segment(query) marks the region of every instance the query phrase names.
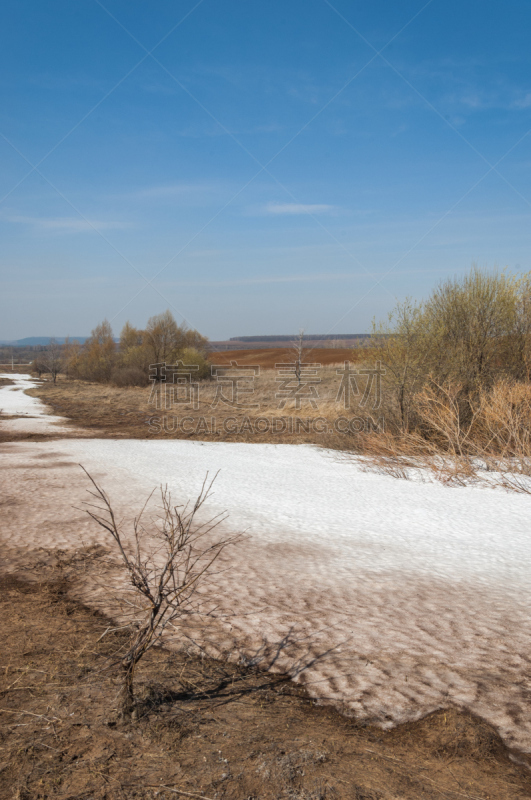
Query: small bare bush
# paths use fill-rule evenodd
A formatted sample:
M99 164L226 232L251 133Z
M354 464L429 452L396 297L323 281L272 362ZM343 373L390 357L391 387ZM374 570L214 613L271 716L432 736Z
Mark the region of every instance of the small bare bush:
M414 396L415 413L419 421L417 430L411 433L364 434L358 437L359 452L366 456L370 468L394 477L409 478L413 469L429 469L436 479L447 485L467 485L470 481L485 480L484 470L490 473L488 484L528 494L531 490L531 384L502 379L489 390L484 389L476 401L470 401L459 384L431 382Z
M495 385L490 392L483 392L480 398L479 408L480 430L484 440L483 448L497 454L501 457L518 458L528 458L531 454L531 384L502 380Z
M480 397L478 419L478 439L481 444L481 455L488 469L497 473L497 484L507 489L531 494L531 485L529 481L531 474L531 384L502 380L495 385L490 392L483 392Z
M201 581L225 548L239 540L239 536L215 538L211 534L226 518L226 514L220 514L204 523L197 522L198 513L209 498L215 478L208 483L208 474L195 503L174 507L168 488L160 488L161 505L158 516L147 527L144 523L147 505L153 493L149 497L139 515L133 521L131 537L126 536L118 522L109 497L83 467L95 490L89 492L97 503L87 503L89 516L109 534L127 573L128 585L122 596L127 614L130 620L131 638L120 658L121 675L120 711L123 721L130 719L135 705L134 686L134 672L139 661L161 638L168 627L174 628L179 619L192 614L203 615L208 613L208 599L196 592Z
M424 424L425 438L439 447L436 448L454 457L458 456L464 458L470 449L471 439L477 411L471 411L467 416L463 412L463 396L461 384L447 382L440 384L433 380L415 396L415 404L418 415Z
M111 378L111 383L118 387L133 387L146 386L148 383L148 375L147 371L139 367L122 367L113 371Z

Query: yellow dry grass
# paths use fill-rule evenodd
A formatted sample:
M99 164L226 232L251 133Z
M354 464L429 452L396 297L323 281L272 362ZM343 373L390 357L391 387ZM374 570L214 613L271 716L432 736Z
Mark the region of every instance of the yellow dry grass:
M57 384L47 381L31 392L52 407L55 412L72 420L76 425L94 430L95 435L136 438L194 438L211 441L239 441L313 443L337 449L352 449L359 431L377 422L378 410L373 408L375 395L373 391L364 403L363 396L368 380L366 376L357 376L358 394L351 394L349 407L345 407L345 396L339 392L343 375L336 373L343 366L335 364L320 367L302 376L300 388L294 375L273 369L261 369L259 375L253 376L252 372L237 371L235 384L222 375L219 380L199 381L196 392L187 385L168 384L156 387L122 388L59 378Z

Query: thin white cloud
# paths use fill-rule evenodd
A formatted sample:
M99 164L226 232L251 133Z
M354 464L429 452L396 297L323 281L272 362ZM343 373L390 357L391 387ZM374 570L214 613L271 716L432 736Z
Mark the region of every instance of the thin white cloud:
M139 199L148 198L185 197L191 194L201 194L213 191L216 187L211 186L204 184L171 184L167 185L158 185L143 188L129 194L130 197Z
M481 91L470 88L463 91L451 93L443 96L442 102L445 106L464 109L469 112L491 110L501 110L505 111L526 110L531 107L531 93L510 86L494 91Z
M531 107L531 92L527 92L524 96L519 97L514 103L514 107L521 109L526 109Z
M261 276L253 278L239 278L224 280L184 281L179 281L168 283L168 287L182 286L193 287L218 287L247 286L273 284L300 283L315 282L326 282L343 280L347 280L363 276L362 272L344 272L340 273L323 273L292 275L278 276Z
M337 207L332 205L324 204L310 204L288 203L268 203L264 208L265 213L273 215L291 215L314 214L327 214L337 211Z
M149 185L128 191L110 195L111 199L129 202L154 203L169 203L173 205L182 205L198 207L207 205L213 202L217 202L232 190L229 184L202 183L176 183Z
M178 287L197 287L208 288L265 285L320 282L327 283L341 281L348 281L360 278L367 278L367 273L361 270L348 272L301 274L278 276L261 276L250 278L238 278L223 280L183 281L173 281L166 284L167 289ZM431 274L430 270L423 267L395 270L394 274L399 276L410 275L422 275ZM384 275L387 267L383 266L379 269L373 269L371 274L374 279ZM455 266L447 269L436 269L437 274L444 273L455 273Z
M71 233L80 233L114 229L123 229L129 227L129 223L125 223L116 221L90 220L77 217L53 217L49 218L41 217L33 217L18 215L7 215L2 219L17 224L23 224L32 226L36 232L52 231Z

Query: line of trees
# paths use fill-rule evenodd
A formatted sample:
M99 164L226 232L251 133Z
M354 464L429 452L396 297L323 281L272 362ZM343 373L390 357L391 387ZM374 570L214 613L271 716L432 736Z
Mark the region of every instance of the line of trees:
M82 345L75 341L59 345L53 340L46 350L34 362L34 369L38 374L49 373L55 381L58 374L63 373L72 378L103 383L113 383L119 386L146 386L149 379L149 365L163 362L174 363L180 360L187 364L193 364L199 367L198 377L206 377L211 373L208 358L208 340L196 331L177 324L171 312L168 310L150 318L144 330L137 329L127 321L121 332L119 343L115 341L110 323L106 319L94 328L89 339Z

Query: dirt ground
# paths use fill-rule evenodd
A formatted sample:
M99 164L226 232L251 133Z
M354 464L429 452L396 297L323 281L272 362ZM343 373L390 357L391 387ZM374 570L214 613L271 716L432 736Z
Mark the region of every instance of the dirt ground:
M332 709L315 705L301 689L283 678L256 669L154 649L145 658L136 675L138 704L135 722L128 725L117 722L116 705L117 684L113 665L125 640L123 631L108 632L109 620L70 599L67 573L40 569L0 578L0 634L3 643L0 667L0 797L10 800L87 800L188 797L235 800L383 800L433 798L487 800L531 798L531 772L511 758L493 729L482 721L453 709L441 710L419 721L386 732L370 726L361 726Z

